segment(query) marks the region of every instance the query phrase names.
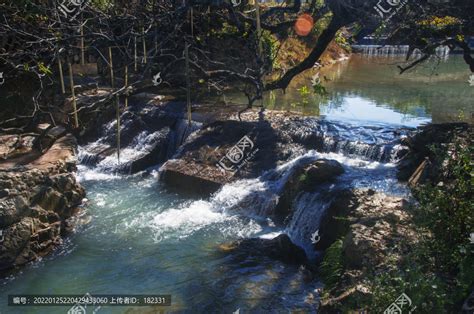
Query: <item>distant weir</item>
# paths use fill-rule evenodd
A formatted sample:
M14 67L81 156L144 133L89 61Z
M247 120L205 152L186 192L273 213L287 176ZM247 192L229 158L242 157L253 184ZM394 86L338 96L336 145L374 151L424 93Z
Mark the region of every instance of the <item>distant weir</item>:
M406 55L409 50L409 45L353 45L352 47L355 52L361 53L365 55L372 56L385 56ZM439 57L448 57L450 53L450 48L447 46L441 46L436 49L436 55ZM413 53L415 55L420 55L423 53L419 49L415 49Z

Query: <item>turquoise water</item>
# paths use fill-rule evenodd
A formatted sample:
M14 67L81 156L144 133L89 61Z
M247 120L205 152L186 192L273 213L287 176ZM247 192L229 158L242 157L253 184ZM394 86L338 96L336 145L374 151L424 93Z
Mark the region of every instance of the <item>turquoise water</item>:
M302 310L309 314L315 312L320 284L317 279L310 281L306 269L247 254L229 254L224 250L231 242L252 237L271 238L284 232L297 236L298 230L282 229L274 226L271 221L254 215L256 204L239 212L231 209L251 193L266 195L273 185L263 179L243 180L226 186L210 199L187 198L168 191L159 183L155 170L133 176L111 175L81 166L77 176L87 191L87 201L77 229L54 254L28 266L0 283L0 313L67 313L68 307L7 307L6 296L12 294L172 294L172 307L116 307L88 308L88 313L155 313L162 311L176 313L232 313L241 308L241 313L276 313ZM283 95L268 95L266 106L277 109L299 110L305 114L322 116L329 120L347 121L356 125L367 125L365 132L376 137L386 136L383 130L376 131L371 125L395 125L414 126L448 116L447 112L457 115L457 110L470 111L467 101L472 91L462 84L465 74L459 59L454 58L446 64L445 76L453 80L422 81L418 73L412 73L414 82L409 82L407 78L394 78L393 70L385 63L377 65L359 57L338 66L326 83L331 96L323 100L315 96L303 107L301 94L294 89ZM319 154L308 152L310 158L322 157L336 159L343 163L347 173L337 182L345 184L349 182L393 194L398 192L393 163L385 164L345 157L340 154ZM308 197L312 202L301 204L301 210L315 211L317 197ZM295 227L305 221L295 221L290 227ZM377 76L379 67L385 69Z

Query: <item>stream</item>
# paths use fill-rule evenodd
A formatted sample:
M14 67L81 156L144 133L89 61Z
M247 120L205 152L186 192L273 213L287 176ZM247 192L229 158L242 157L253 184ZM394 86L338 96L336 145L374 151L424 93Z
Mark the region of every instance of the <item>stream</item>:
M12 294L172 294L172 307L105 307L96 309L96 313L157 313L161 311L181 313L233 313L240 309L240 313L286 313L299 310L309 313L317 313L318 291L323 285L317 280L307 281L307 271L303 268L264 258L243 257L224 253L222 248L236 240L257 237L269 239L283 233L288 234L293 242L303 247L310 258L317 259L320 253L312 251L310 236L324 209L328 196L345 187L369 188L392 195L408 195L408 189L396 180L396 164L397 142L406 130L432 121L467 120L472 118L474 89L467 82L469 72L457 56L444 60L431 80L422 80L421 73L411 73L400 80L392 59L357 57L337 65L327 87L329 95L323 99L313 97L303 106L296 86L287 95L266 96L265 105L270 109L295 109L317 122L323 120L327 133L346 144L334 148L329 138L324 153L311 150L268 171L258 178L237 181L226 185L208 199L198 199L169 192L158 180L159 166L134 175L116 174L112 163L94 166L79 165L77 176L87 192L87 204L82 218L83 222L55 253L23 269L0 283L0 294L4 296ZM323 185L315 193L305 193L296 200L296 211L286 227L279 227L264 217L270 201L282 187L284 180L299 163L306 163L319 158L337 159L347 171L334 182ZM6 297L0 300L0 313L67 313L68 307L7 307ZM146 148L146 134L133 140L128 152ZM376 143L378 152L368 152L367 147ZM443 96L433 96L435 90Z

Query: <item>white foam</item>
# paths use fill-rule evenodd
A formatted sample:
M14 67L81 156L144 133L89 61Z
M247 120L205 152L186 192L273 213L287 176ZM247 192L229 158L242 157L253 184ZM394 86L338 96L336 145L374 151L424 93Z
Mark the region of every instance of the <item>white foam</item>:
M121 179L121 176L115 174L100 172L100 171L96 169L92 169L82 165L78 165L77 179L79 182L90 181L110 180L114 180Z

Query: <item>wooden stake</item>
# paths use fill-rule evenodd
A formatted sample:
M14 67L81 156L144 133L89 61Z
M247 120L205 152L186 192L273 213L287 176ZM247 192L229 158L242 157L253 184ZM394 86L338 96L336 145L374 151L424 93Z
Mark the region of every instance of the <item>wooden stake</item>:
M144 27L142 27L142 32L143 38L142 36L143 49L143 53L144 57L143 62L145 64L147 64L147 56L146 39L144 29Z
M155 43L155 55L158 55L158 24L159 23L155 22L155 37L154 35Z
M84 66L85 64L85 48L84 35L83 26L82 24L80 29L81 35L81 65Z
M135 35L134 40L134 71L137 72L138 70L138 61L137 44L137 38Z
M194 37L194 27L193 23L194 25L193 21L194 17L193 19L193 7L191 7L190 12L190 16L191 32L191 36Z
M70 83L72 99L73 108L74 112L74 120L75 124L74 127L77 128L79 127L78 117L77 110L77 106L74 87L74 82L73 75L72 66L70 62L68 62L69 71Z
M58 63L60 79L61 84L61 88L62 94L64 94L66 93L64 79L62 64L62 62L61 57L58 57Z
M185 46L185 60L186 75L187 95L187 110L188 124L191 125L192 114L191 111L191 103L190 86L189 67L189 56L188 45L186 41Z
M125 68L125 88L128 88L128 65L126 65ZM129 96L125 95L125 108L129 107L128 106L128 97Z
M108 48L109 52L109 63L110 71L111 83L111 87L114 88L114 75L113 64L112 47L110 47Z
M116 117L117 129L116 133L117 139L117 155L118 165L120 162L120 122L120 112L119 101L119 97L117 94L116 99Z
M257 33L258 47L258 51L261 58L262 55L262 50L261 31L260 11L258 0L255 0L256 18L256 27Z

